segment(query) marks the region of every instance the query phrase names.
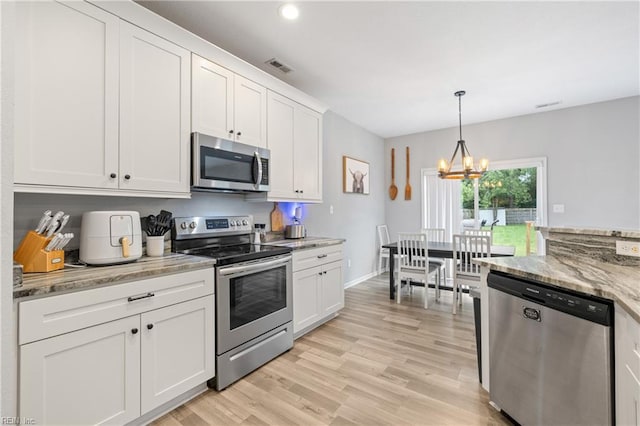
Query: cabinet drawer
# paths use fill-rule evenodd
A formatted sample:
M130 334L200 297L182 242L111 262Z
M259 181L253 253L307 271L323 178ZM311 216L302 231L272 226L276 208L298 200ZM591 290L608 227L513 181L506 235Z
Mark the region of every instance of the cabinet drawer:
M148 311L214 293L214 272L212 268L204 269L163 276L56 296L21 302L18 309L19 321L19 345L76 330Z
M342 244L311 249L294 251L293 254L293 272L309 268L336 261L342 260Z

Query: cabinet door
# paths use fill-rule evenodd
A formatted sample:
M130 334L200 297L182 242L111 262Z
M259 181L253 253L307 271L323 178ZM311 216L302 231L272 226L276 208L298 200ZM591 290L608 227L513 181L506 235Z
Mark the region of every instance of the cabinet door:
M322 267L323 272L322 279L322 294L321 298L322 310L323 315L330 314L336 312L344 307L344 287L342 277L342 261L328 263Z
M140 350L139 316L134 316L20 346L20 416L34 418L40 424L124 424L140 416Z
M207 60L196 55L192 56L192 131L227 139L231 137L229 131L233 129L233 103L234 73Z
M266 88L260 85L238 75L234 76L234 124L235 140L244 143L260 147L267 148L267 93Z
M321 304L321 294L322 272L321 267L314 267L293 274L293 304L294 310L293 314L294 330L294 334L317 321L321 318L322 309Z
M270 185L269 198L275 198L291 199L297 197L294 186L294 125L295 103L289 99L269 91L267 96L268 100L268 128L267 147L271 150L270 167Z
M144 30L122 21L121 26L120 87L120 189L189 193L190 83L190 52Z
M294 153L295 187L301 191L299 194L304 200L313 200L318 201L322 199L322 156L321 115L314 111L301 105L297 105L294 121L295 125L294 142L295 140Z
M214 324L214 296L208 296L141 314L142 333L141 378L141 410L143 414L206 381L215 375Z
M118 172L118 69L119 19L85 2L17 2L16 6L15 73L15 183L105 188L117 188L117 179L109 176Z

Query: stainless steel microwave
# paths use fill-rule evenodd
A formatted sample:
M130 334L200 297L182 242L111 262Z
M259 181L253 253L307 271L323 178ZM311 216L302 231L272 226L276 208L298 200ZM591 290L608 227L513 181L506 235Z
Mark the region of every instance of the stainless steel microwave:
M192 135L192 190L203 191L221 191L264 192L269 190L269 172L270 150L195 132Z

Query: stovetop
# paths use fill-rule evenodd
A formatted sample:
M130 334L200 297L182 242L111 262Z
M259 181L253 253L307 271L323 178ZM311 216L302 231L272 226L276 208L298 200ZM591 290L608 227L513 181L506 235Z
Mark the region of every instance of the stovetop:
M240 244L236 245L187 249L184 253L200 256L208 257L216 259L216 265L225 265L243 262L290 253L293 249L286 247L270 246L251 244Z
M173 252L202 256L216 259L217 265L225 265L243 262L290 253L293 248L254 244L250 244L253 225L253 220L251 216L216 216L214 217L181 217L175 218L172 224L172 230L171 239Z

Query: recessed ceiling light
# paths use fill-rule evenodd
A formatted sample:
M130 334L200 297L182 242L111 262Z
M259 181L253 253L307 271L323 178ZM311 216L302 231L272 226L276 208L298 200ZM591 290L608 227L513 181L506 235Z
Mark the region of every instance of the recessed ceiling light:
M286 3L279 8L279 14L284 18L290 20L294 20L298 18L299 14L299 10L297 6L291 3Z

